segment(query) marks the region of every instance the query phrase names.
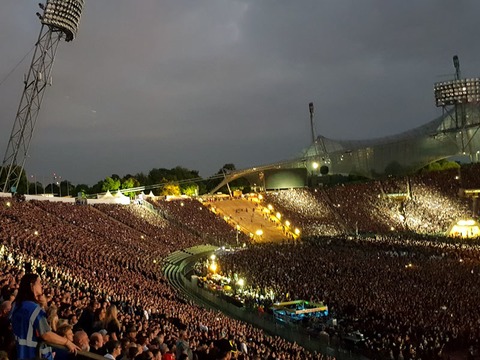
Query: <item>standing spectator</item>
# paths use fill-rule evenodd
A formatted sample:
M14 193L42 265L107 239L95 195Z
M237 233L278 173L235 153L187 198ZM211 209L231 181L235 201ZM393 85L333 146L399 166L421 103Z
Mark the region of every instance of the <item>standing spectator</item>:
M37 347L39 342L44 341L57 345L66 346L70 352L74 352L80 349L75 344L53 332L48 324L45 312L39 304L42 302L43 294L43 289L40 278L37 274L29 273L22 277L18 293L14 303L11 315L13 330L17 340L17 358L20 360L33 359L37 357ZM53 360L52 348L43 344L38 349L42 357L46 359Z
M53 303L49 308L48 306L47 315L47 320L52 330L52 331L57 332L57 328L59 319L57 313L57 308Z
M104 356L106 358L110 360L115 360L121 353L122 348L120 342L115 340L112 340L108 341L105 347L107 352Z
M176 344L176 358L179 359L182 354L187 354L189 360L193 360L193 354L188 342L189 340L188 331L186 330L181 330L179 334L179 336L178 340Z
M91 300L88 307L85 308L82 312L78 321L77 326L81 329L90 334L93 332L93 328L95 319L95 313L96 307L99 303L95 300Z
M105 328L110 336L110 339L119 341L118 340L120 339L121 325L117 317L118 315L117 307L115 305L111 305L107 308L105 320L104 325L105 323Z
M0 306L0 349L7 353L9 358L14 359L15 357L15 339L12 330L12 326L8 317L10 311L12 307L11 302L7 300L3 302Z
M94 312L94 321L92 327L92 331L96 332L100 330L104 329L104 325L106 314L106 309L103 307L98 307Z

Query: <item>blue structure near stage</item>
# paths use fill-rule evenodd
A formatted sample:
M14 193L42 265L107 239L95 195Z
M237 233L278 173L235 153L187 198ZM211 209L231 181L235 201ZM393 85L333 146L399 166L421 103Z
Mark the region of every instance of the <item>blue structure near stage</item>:
M275 318L280 321L290 323L294 323L302 321L307 321L311 319L318 318L326 318L329 314L327 306L322 303L315 303L304 300L297 300L293 301L278 303L274 303L271 309Z

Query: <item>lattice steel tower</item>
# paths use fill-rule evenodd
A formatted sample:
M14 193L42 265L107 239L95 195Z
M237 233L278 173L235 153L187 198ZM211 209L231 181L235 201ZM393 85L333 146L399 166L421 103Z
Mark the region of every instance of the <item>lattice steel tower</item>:
M60 41L63 37L67 43L75 38L85 0L47 0L45 4L39 4L44 14L37 13L42 25L28 74L24 77L24 89L18 109L0 172L0 192L16 192L22 175L30 144L46 87L51 84L51 73L57 48Z

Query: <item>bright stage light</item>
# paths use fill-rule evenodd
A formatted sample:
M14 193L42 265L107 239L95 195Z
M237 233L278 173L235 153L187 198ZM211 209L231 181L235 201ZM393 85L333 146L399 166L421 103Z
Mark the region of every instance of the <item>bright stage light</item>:
M459 220L457 223L458 225L463 226L473 226L475 224L475 220L471 219L467 219L465 220Z

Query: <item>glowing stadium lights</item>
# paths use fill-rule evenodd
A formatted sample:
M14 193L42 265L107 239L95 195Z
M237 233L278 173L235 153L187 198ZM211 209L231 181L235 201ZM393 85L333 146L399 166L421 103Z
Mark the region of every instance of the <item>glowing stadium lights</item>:
M473 226L475 224L475 220L471 219L462 220L464 219L457 221L457 223L458 225L463 226Z
M437 107L460 104L480 102L480 78L470 78L466 79L462 79L443 82L434 83L434 89L436 104Z
M40 8L44 9L44 14L40 16L42 24L49 26L53 30L60 31L64 33L66 37L65 40L70 41L74 39L78 30L79 23L84 5L84 0L48 0L46 5L41 4Z

